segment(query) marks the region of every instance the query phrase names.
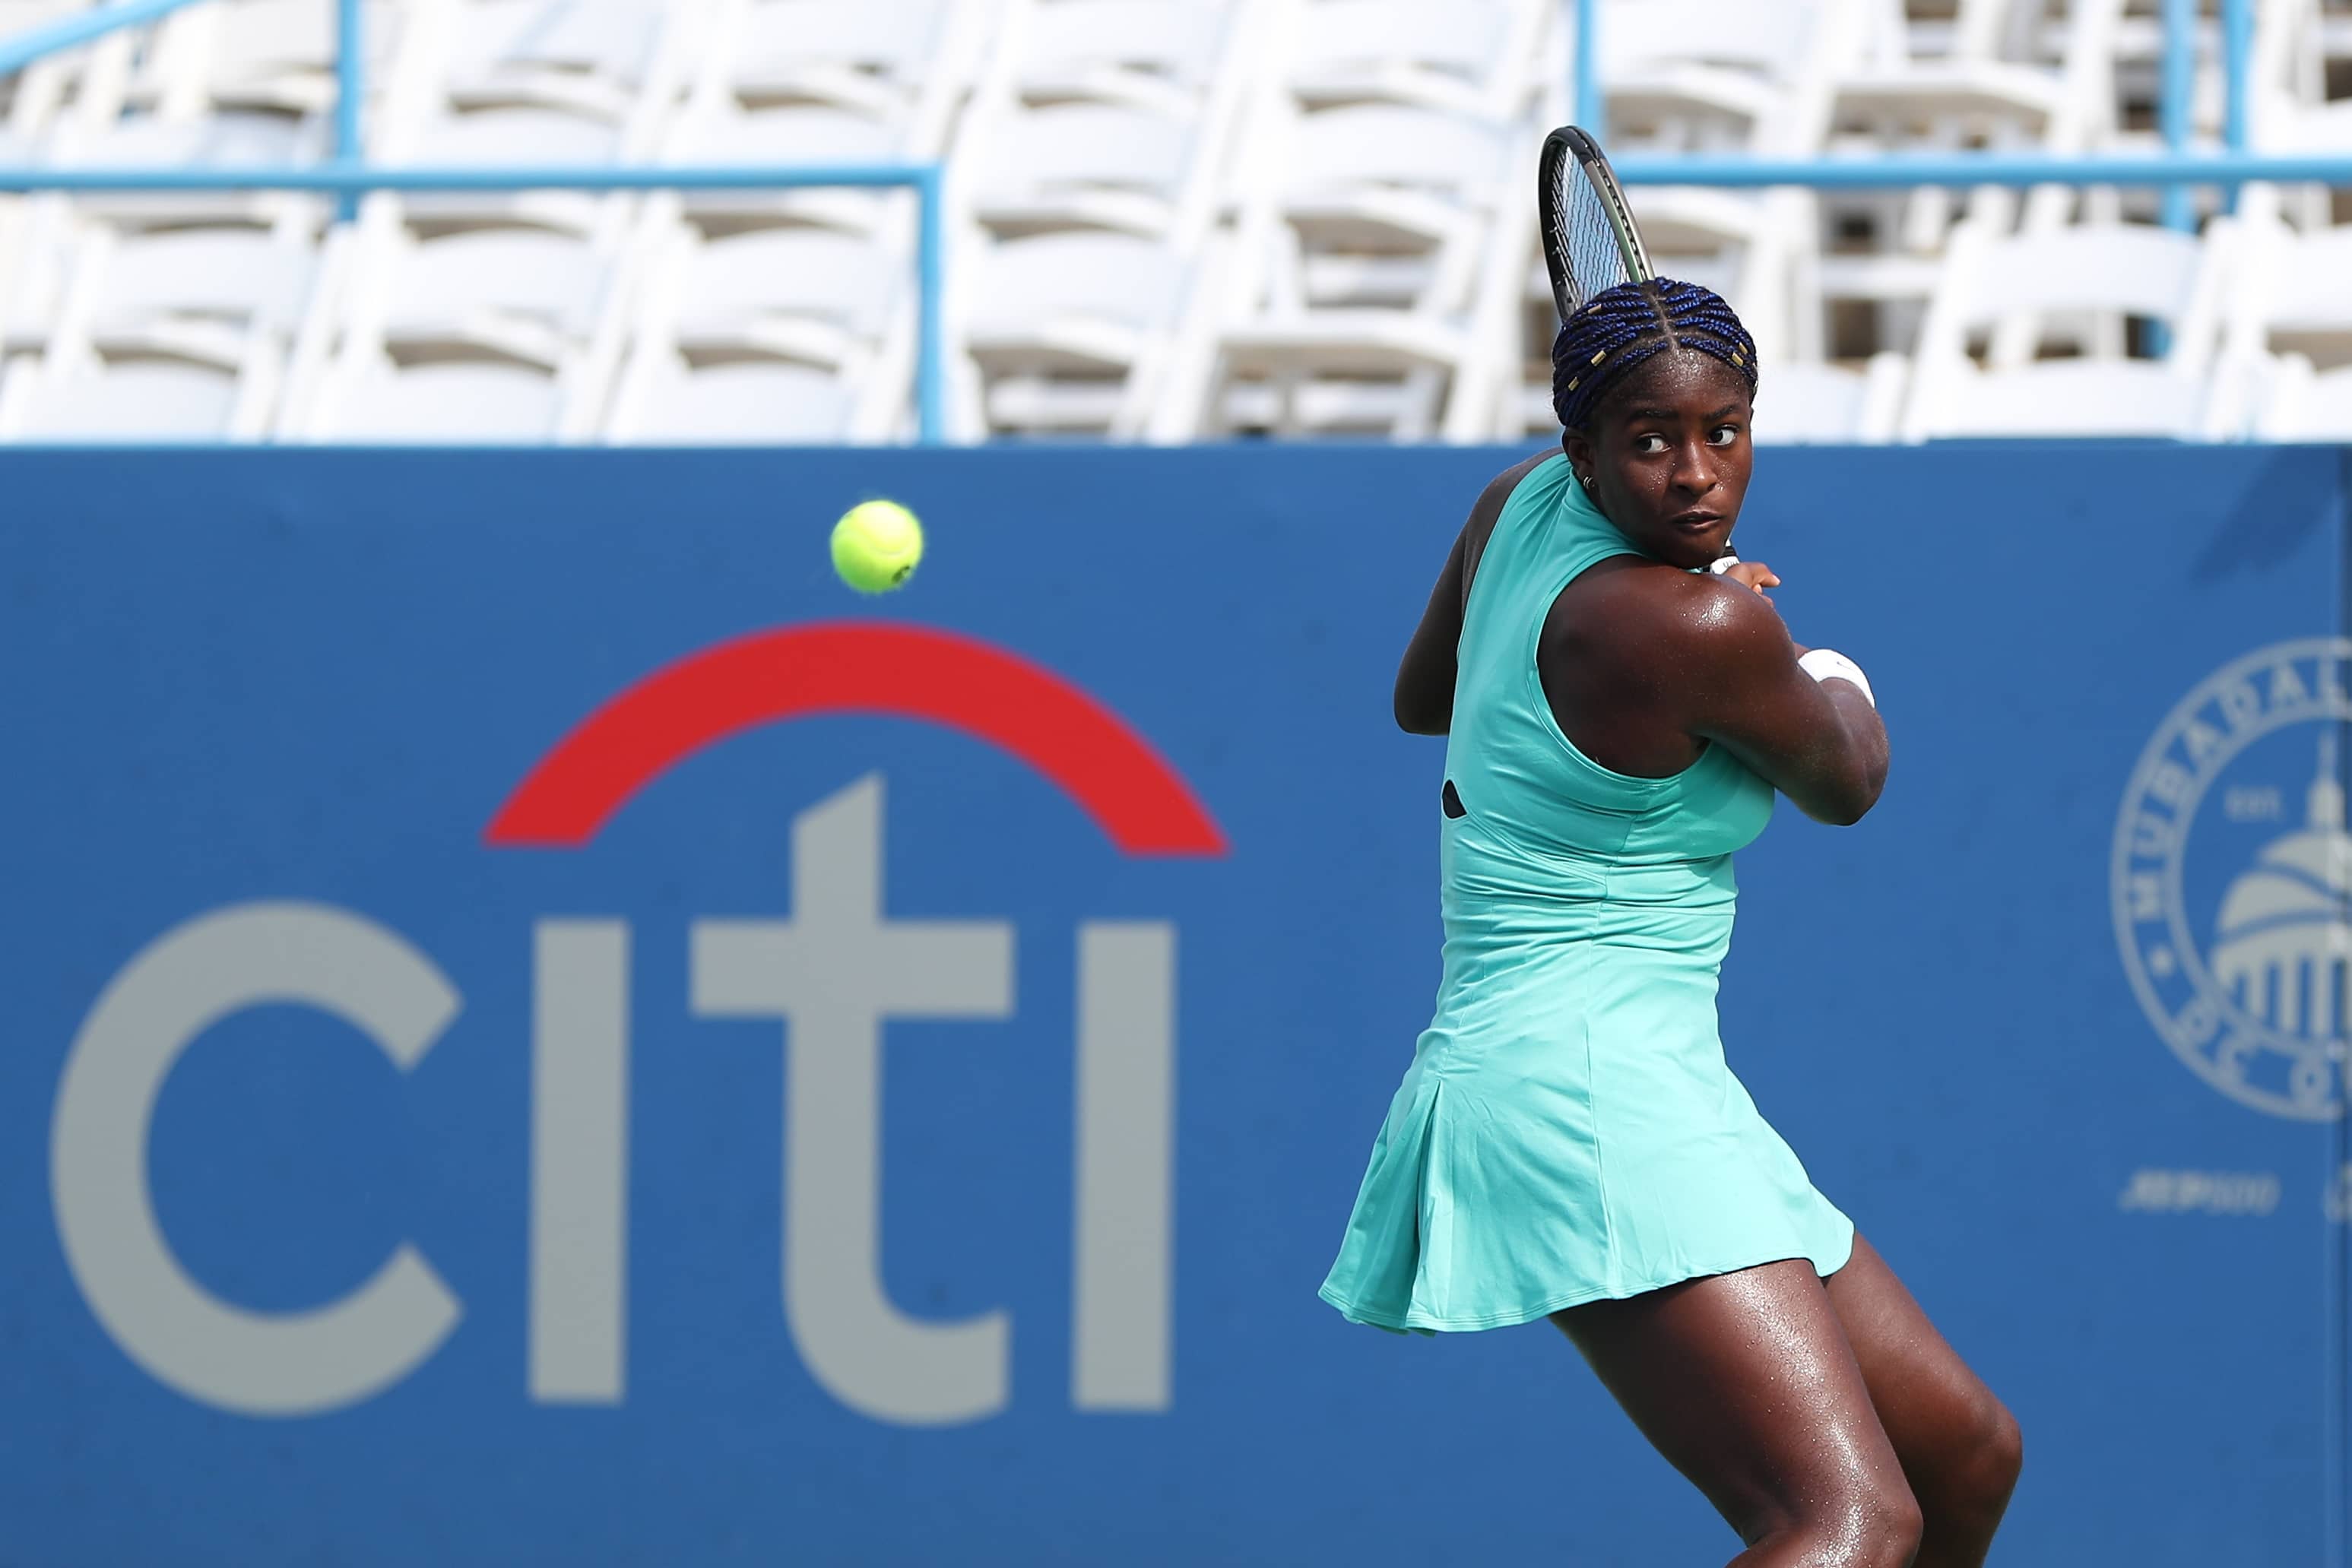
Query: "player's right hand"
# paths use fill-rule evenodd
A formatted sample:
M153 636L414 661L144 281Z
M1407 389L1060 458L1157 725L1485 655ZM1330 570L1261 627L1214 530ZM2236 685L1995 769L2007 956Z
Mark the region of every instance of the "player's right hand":
M1768 565L1760 561L1742 560L1723 570L1719 575L1741 583L1764 597L1765 588L1780 586L1781 580Z

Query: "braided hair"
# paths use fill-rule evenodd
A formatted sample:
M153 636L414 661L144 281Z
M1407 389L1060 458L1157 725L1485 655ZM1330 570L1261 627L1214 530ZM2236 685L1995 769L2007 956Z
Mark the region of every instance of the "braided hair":
M1707 287L1669 278L1617 285L1597 293L1562 325L1553 347L1553 406L1564 428L1583 430L1602 395L1635 367L1667 349L1690 348L1726 363L1739 373L1752 400L1758 382L1755 341L1727 302Z

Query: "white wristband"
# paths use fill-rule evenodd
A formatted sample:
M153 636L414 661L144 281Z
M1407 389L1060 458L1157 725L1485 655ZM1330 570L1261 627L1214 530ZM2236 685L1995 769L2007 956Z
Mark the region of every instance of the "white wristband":
M1800 657L1799 663L1801 669L1819 683L1834 679L1844 680L1857 687L1872 706L1875 706L1874 695L1867 679L1859 666L1847 656L1830 649L1813 648Z
M1727 551L1706 568L1710 574L1723 575L1740 563L1737 555Z

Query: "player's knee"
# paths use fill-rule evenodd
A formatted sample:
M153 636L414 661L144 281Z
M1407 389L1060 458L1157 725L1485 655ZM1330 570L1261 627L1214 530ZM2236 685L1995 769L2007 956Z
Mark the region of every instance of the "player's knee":
M1910 1490L1898 1481L1890 1486L1874 1488L1858 1504L1852 1520L1853 1551L1845 1558L1833 1560L1842 1563L1849 1562L1856 1568L1910 1568L1922 1542L1926 1524L1922 1510Z
M2006 1507L2021 1472L2023 1458L2021 1428L2011 1412L1988 1392L1967 1423L1967 1439L1957 1453L1953 1479L1958 1509L1969 1518L1997 1521Z
M1899 1477L1890 1483L1863 1482L1851 1490L1824 1497L1788 1532L1799 1553L1794 1560L1822 1568L1909 1568L1922 1542L1926 1522L1919 1504Z

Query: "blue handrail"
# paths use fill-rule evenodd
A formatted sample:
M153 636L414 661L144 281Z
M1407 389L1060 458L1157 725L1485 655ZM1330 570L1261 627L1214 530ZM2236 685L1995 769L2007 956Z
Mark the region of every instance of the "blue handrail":
M361 0L337 0L336 68L338 83L335 109L334 157L347 164L357 165L363 158L362 111L365 100L364 72L366 51ZM339 215L346 222L356 216L357 197L347 194L339 201Z
M1605 91L1601 84L1600 49L1601 23L1599 0L1577 0L1574 10L1574 80L1571 99L1577 124L1605 143L1607 113Z
M0 75L12 74L47 56L89 42L122 28L156 20L198 0L120 0L117 4L81 11L0 41Z
M2189 151L2193 127L2197 13L2196 0L2163 0L2164 46L2162 57L2159 125L2168 152L2178 158ZM2167 227L2184 232L2194 230L2195 221L2189 188L2172 184L2164 191L2161 218Z
M2251 145L2249 84L2254 21L2253 0L2224 0L2222 16L2224 68L2228 86L2225 111L2224 144L2231 152L2244 152Z

